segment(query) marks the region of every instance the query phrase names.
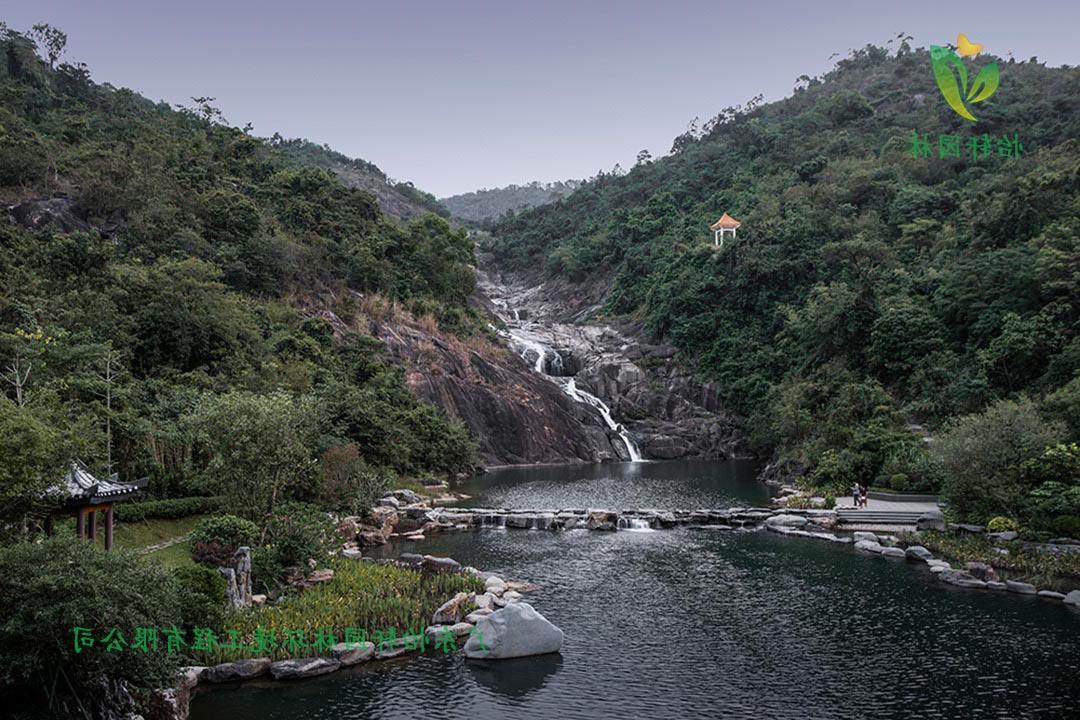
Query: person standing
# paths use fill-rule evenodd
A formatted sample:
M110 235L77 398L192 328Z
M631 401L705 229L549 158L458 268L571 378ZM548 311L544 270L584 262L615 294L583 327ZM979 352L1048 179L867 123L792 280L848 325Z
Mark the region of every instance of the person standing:
M869 498L868 489L866 486L861 486L861 500L862 504L861 507L866 508L868 507L868 502Z
M855 509L859 509L861 506L861 501L860 486L857 482L854 483L852 488L853 506Z

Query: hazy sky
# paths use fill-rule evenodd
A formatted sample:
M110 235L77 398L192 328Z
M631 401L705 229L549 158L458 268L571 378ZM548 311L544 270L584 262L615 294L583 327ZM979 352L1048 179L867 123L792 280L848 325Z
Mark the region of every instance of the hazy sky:
M388 174L441 196L515 182L587 177L618 162L630 166L640 148L662 155L695 115L704 120L761 92L770 101L789 94L799 74L819 74L831 67L830 55L870 43L883 44L902 30L914 36L915 46L953 42L958 31L998 54L1024 59L1034 55L1052 65L1080 64L1080 2L1032 0L961 0L946 2L760 0L738 3L719 0L615 1L367 1L199 0L119 2L72 0L4 1L0 18L19 30L44 20L69 33L69 60L88 62L94 79L138 90L153 99L186 104L191 96L213 96L231 124L253 123L256 134L307 138L376 163Z

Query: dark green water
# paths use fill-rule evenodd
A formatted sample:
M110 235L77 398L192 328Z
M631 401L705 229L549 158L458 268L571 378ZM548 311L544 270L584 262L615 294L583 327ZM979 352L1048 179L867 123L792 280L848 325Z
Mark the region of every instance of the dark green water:
M739 533L682 529L656 532L502 531L450 534L387 550L388 557L407 550L449 555L471 565L542 585L528 600L566 633L562 655L493 663L476 663L432 653L410 660L364 666L317 679L294 683L257 682L200 692L191 708L193 720L336 718L639 718L1080 718L1080 614L1046 600L943 588L921 567L878 556L856 555L850 548L760 532ZM767 496L746 463L690 463L504 469L467 483L468 505L546 508L577 506L691 508L759 503Z

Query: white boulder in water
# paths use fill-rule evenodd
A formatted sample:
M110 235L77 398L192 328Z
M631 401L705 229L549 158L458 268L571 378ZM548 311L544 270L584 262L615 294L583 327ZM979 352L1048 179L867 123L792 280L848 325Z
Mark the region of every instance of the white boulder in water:
M559 652L563 641L563 632L528 604L520 602L514 602L479 620L474 631L470 636L464 648L466 657L474 659L505 659Z

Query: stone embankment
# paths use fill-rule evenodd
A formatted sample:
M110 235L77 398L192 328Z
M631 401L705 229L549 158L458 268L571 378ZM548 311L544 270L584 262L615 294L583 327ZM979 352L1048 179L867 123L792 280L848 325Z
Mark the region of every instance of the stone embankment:
M183 720L187 715L192 692L200 684L228 683L269 677L275 680L295 680L320 676L371 661L384 661L420 652L439 643L446 649L447 638L470 659L506 659L558 652L563 642L563 632L522 599L537 586L523 581L505 580L496 574L465 566L448 557L403 553L398 559L376 561L365 557L362 561L397 565L434 573L450 572L474 575L484 581L484 591L479 593L461 592L450 598L435 611L423 635L406 635L377 645L369 641L336 644L322 655L273 661L270 657L249 658L207 666L183 667L176 687L155 691L150 699L151 720Z

